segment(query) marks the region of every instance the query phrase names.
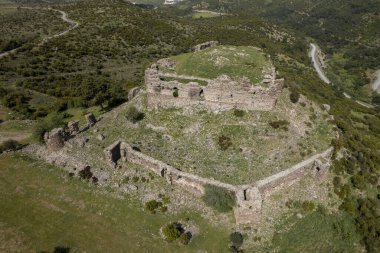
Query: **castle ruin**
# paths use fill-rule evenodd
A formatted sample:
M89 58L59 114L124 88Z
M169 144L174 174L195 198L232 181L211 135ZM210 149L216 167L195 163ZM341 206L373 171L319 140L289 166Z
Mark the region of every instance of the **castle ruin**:
M276 79L276 72L274 68L269 72L264 75L264 79L260 83L252 84L249 79L245 77L237 78L232 78L226 75L222 75L214 79L210 79L191 76L178 75L172 72L175 70L175 63L169 57L158 61L150 66L145 72L145 82L149 109L161 107L165 108L172 107L181 108L187 106L195 106L199 108L215 111L216 110L229 110L234 108L249 111L270 111L274 109L278 98L284 85L284 79ZM201 44L193 50L200 50L214 45L213 42L208 44Z

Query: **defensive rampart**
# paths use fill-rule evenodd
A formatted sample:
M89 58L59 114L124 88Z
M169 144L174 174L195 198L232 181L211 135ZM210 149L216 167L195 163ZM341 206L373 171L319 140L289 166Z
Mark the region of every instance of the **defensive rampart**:
M234 211L237 224L249 224L259 222L261 209L263 200L268 192L283 184L304 176L309 175L320 177L325 173L329 164L328 162L332 152L332 148L329 149L289 168L276 174L256 182L251 185L241 185L237 186L225 183L212 179L204 178L190 173L184 172L169 165L163 162L153 158L134 149L128 144L120 139L105 150L106 157L110 165L114 168L119 158L140 165L150 170L158 175L166 179L168 183L181 186L199 195L204 195L206 185L211 185L223 188L234 193L236 197L236 206Z

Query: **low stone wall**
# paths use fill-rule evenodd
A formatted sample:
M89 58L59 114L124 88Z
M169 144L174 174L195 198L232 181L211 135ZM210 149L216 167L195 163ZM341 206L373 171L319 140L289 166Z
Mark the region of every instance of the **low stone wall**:
M112 167L116 164L117 160L121 158L128 161L142 166L152 171L156 174L166 179L168 183L178 185L199 195L203 195L205 191L205 185L211 185L223 188L234 193L236 197L236 205L234 211L237 224L252 224L260 221L262 203L266 193L282 184L304 176L310 174L319 177L326 172L328 165L328 160L332 154L333 148L327 150L295 165L288 169L259 181L251 185L244 185L236 186L218 181L213 179L204 178L190 173L184 172L165 163L133 149L129 144L119 140L105 150L106 156Z
M315 176L321 169L325 169L327 168L322 168L320 159L330 159L333 149L334 148L330 148L325 151L319 154L317 154L295 165L290 168L268 177L262 180L257 181L254 186L258 188L261 193L262 194L271 189L279 185L284 183L295 179L301 177L307 173L314 173ZM315 168L315 170L311 169ZM319 168L319 170L316 169Z

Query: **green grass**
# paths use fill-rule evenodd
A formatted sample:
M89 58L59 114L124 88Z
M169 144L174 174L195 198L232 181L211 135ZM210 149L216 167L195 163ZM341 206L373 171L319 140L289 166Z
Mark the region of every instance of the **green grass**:
M186 84L192 82L196 82L200 85L203 86L207 86L208 83L205 81L196 79L190 80L192 79L186 79L170 77L160 77L161 80L166 81L177 81L181 83Z
M63 246L70 247L71 253L80 252L193 252L201 251L214 252L226 252L228 248L228 229L212 226L204 219L190 211L185 211L179 214L152 214L142 211L142 206L132 199L123 199L117 198L101 189L75 179L70 179L58 168L21 154L8 154L2 156L0 162L0 236L2 240L0 251L7 252L24 252L51 251L56 246ZM184 220L187 216L199 227L200 233L196 235L188 246L180 246L175 243L168 243L161 238L159 234L160 227L172 221Z
M220 16L220 14L219 13L209 12L202 12L194 11L192 15L193 20L194 19L205 18L211 18Z
M302 253L311 252L315 253L336 252L344 252L348 253L361 252L360 242L360 238L356 232L353 220L345 213L339 213L328 214L320 209L307 215L303 218L299 219L295 216L278 225L277 229L278 229L272 241L272 245L267 249L267 252L274 252L291 253Z
M272 65L266 58L263 52L254 47L242 46L237 47L229 46L217 46L196 52L184 54L172 57L172 58L176 63L176 72L180 75L187 75L213 79L223 74L227 75L234 78L248 77L252 84L259 82L263 79L263 70L266 70Z

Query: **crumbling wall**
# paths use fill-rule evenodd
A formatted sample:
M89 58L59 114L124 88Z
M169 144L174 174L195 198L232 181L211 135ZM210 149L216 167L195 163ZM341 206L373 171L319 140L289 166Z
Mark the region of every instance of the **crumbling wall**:
M120 140L116 141L104 150L104 152L107 162L111 167L115 168L117 164L117 161L122 158L125 161L127 158L127 150L125 144L125 143Z
M199 51L203 50L210 47L216 46L220 43L217 41L207 41L209 42L205 42L197 45L192 48L192 50L196 52Z
M48 132L46 132L44 136L44 140L46 145L47 145L48 150L53 151L57 151L63 148L64 146L65 137L64 132L62 128L56 128Z
M260 191L263 194L272 189L286 182L288 182L301 177L310 172L313 175L321 175L320 173L326 172L328 164L328 160L330 159L333 149L334 148L330 148L322 153L317 154L295 165L290 168L256 182L255 185ZM327 159L323 166L322 164L321 159Z
M79 133L80 129L79 128L79 120L75 120L77 121L73 121L68 123L68 127L70 132L70 135L74 135L78 133Z
M234 193L236 197L236 206L234 209L235 218L237 224L253 224L259 222L261 217L261 211L262 203L268 192L274 188L282 184L303 176L310 174L320 178L326 173L333 148L329 149L287 169L281 172L256 182L252 185L245 185L235 186L212 179L205 178L182 171L171 166L165 163L133 149L130 145L120 140L118 140L105 150L105 154L110 166L115 167L117 161L121 158L128 161L142 166L152 171L158 175L166 179L169 184L178 185L199 195L204 195L206 185L211 185L223 188Z
M260 192L257 187L247 187L241 186L236 192L236 206L234 209L235 218L237 224L250 224L259 222L261 215L262 200L262 196Z
M275 71L270 75L266 75L266 78L259 84L252 85L247 78L233 79L225 75L220 76L214 80L192 77L176 76L180 79L184 79L195 80L188 83L182 83L176 80L168 81L161 80L161 77L176 77L175 74L160 73L160 64L154 64L145 71L145 81L147 92L148 108L169 107L174 107L181 108L187 106L196 106L210 110L229 110L235 108L246 110L271 111L275 106L278 98L284 85L284 79L275 79ZM207 82L207 86L202 86L199 82L200 79Z
M88 126L92 126L95 125L97 121L95 116L91 113L89 113L85 115L86 121L87 119Z

